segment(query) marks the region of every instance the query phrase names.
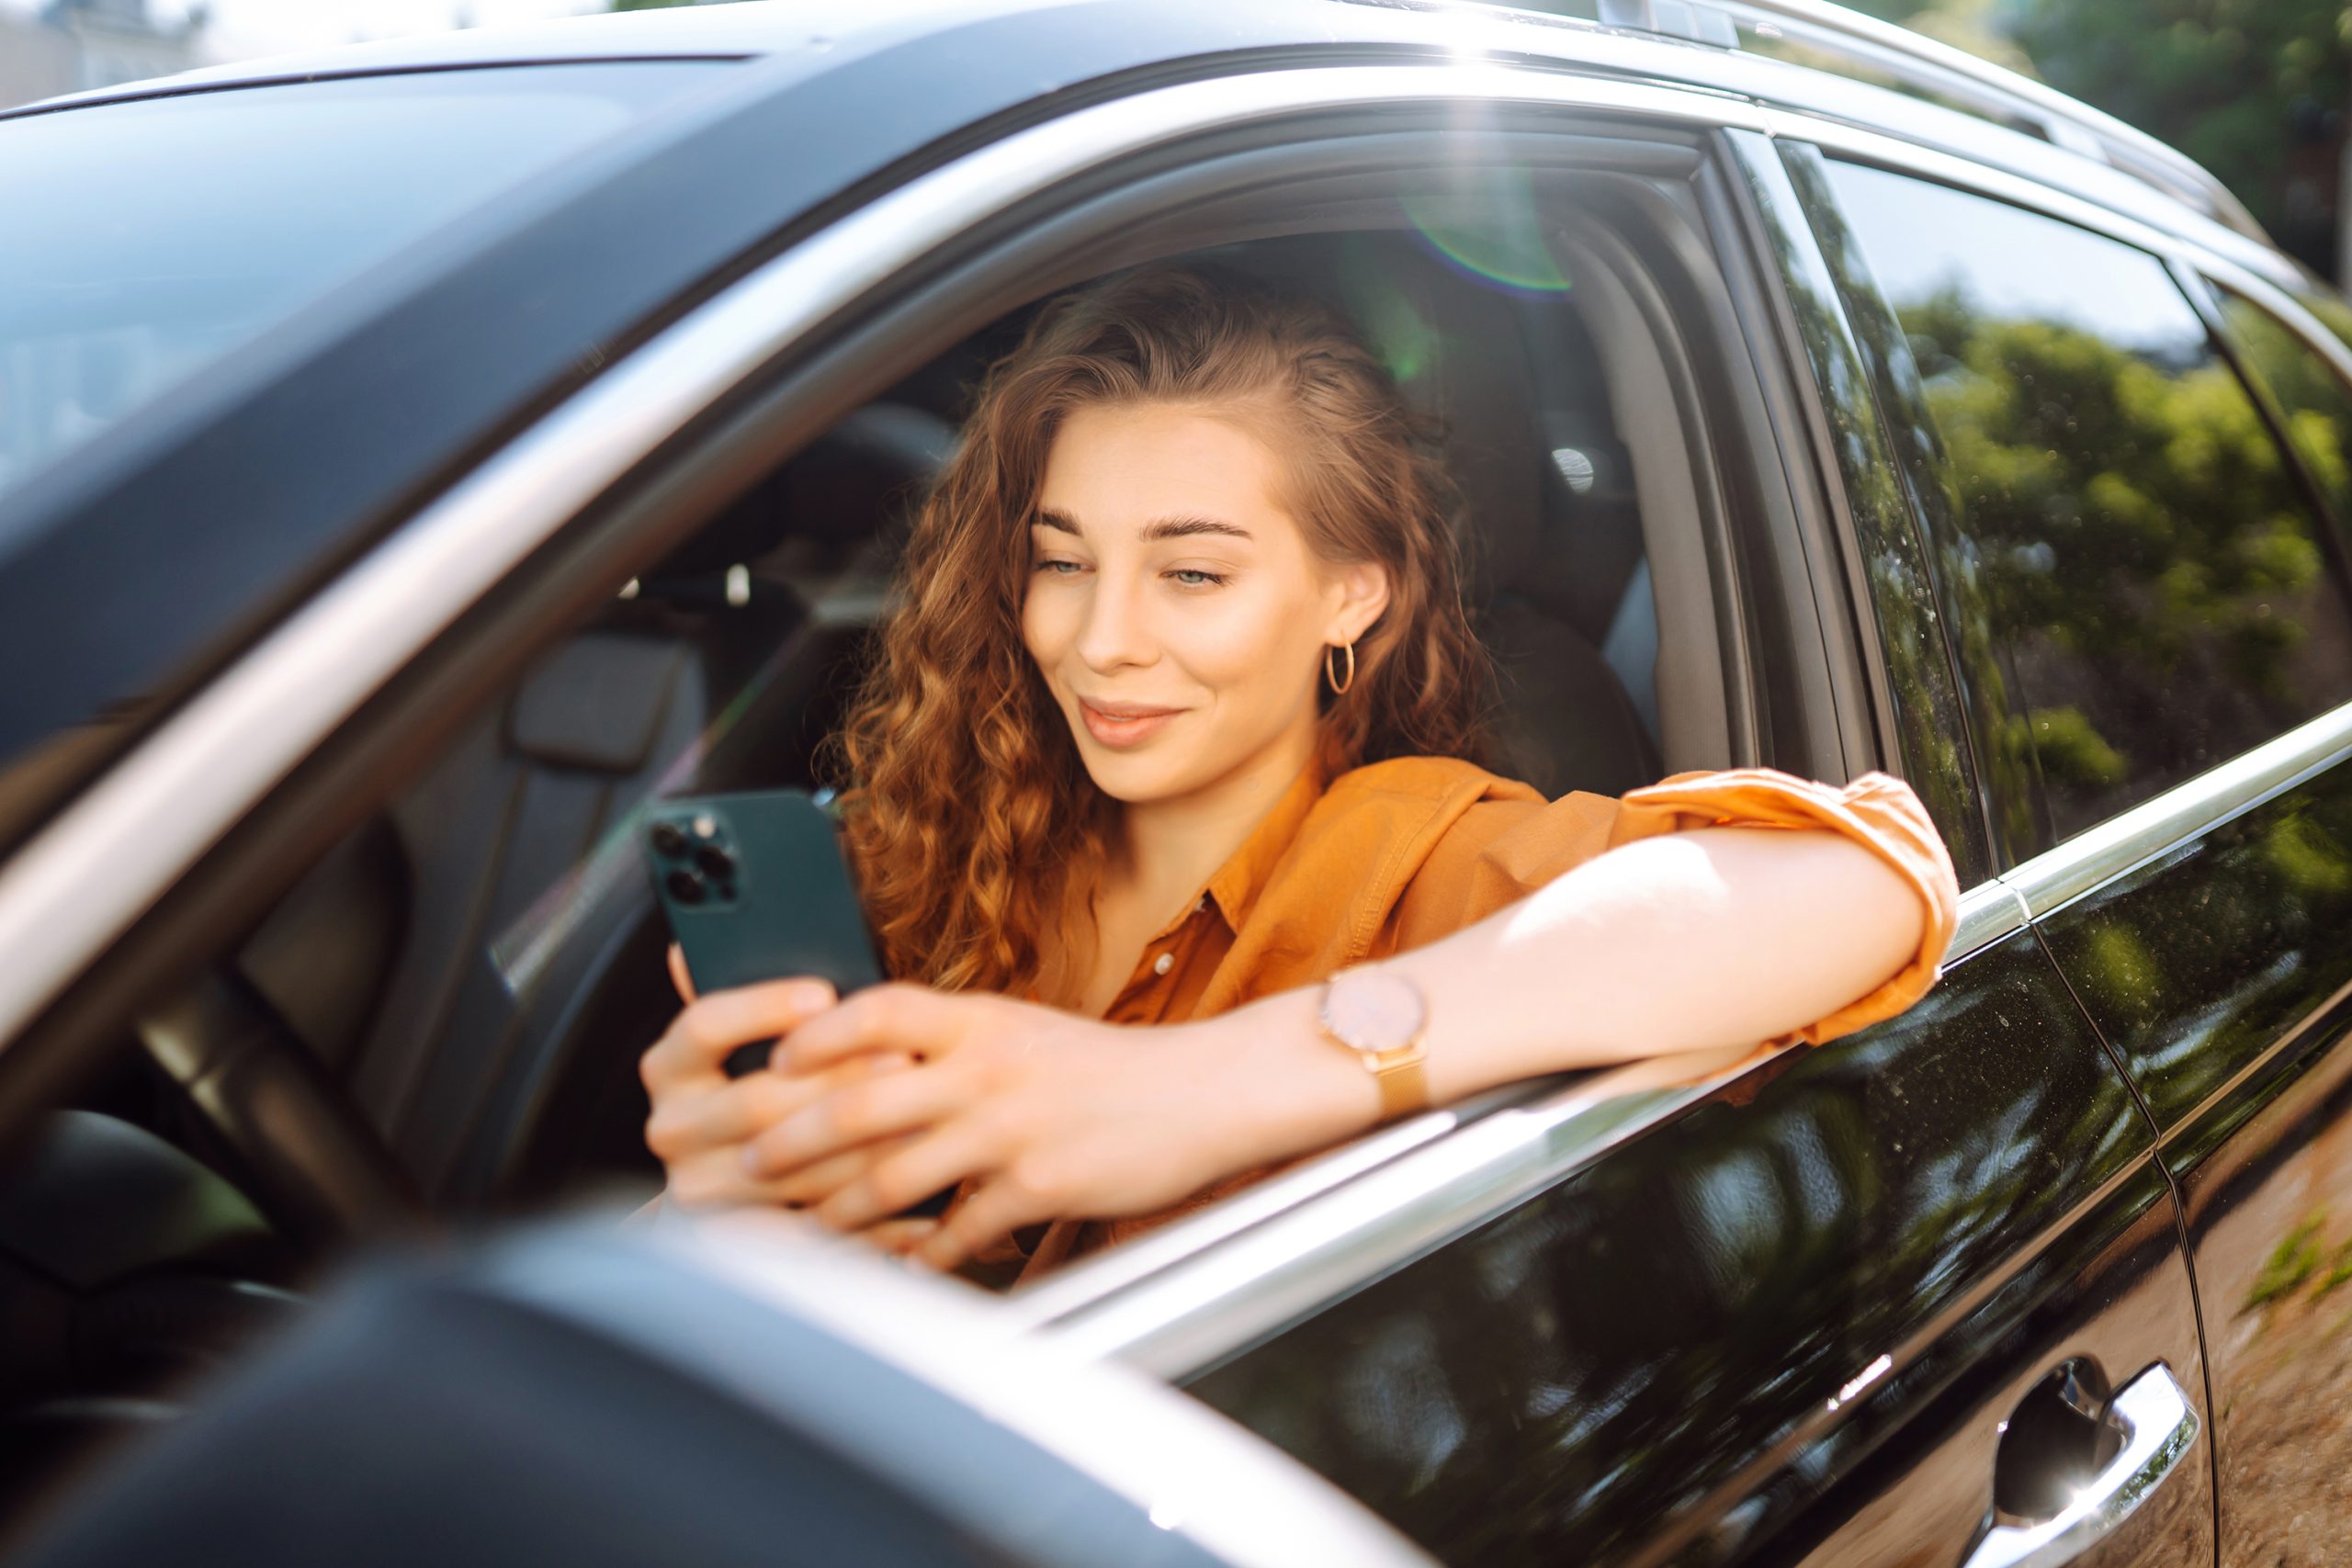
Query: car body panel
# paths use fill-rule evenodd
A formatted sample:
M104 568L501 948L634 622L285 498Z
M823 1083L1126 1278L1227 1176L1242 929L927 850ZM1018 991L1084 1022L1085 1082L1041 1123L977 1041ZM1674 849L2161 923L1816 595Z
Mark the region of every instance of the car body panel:
M1932 994L1899 1019L1749 1075L1499 1219L1191 1381L1193 1391L1353 1491L1444 1560L1462 1565L1567 1558L1592 1563L1799 1560L1861 1565L1959 1559L1990 1503L1995 1429L2015 1392L2068 1355L2096 1356L2117 1383L2160 1359L2201 1399L2201 1361L2175 1217L2144 1117L2030 933L2019 932L1955 966ZM2150 1564L2210 1561L2209 1480L2201 1462L2179 1477ZM1909 1497L1901 1526L1860 1524L1871 1497Z
M2340 1415L2352 1394L2352 1299L2339 1290L2352 1276L2352 762L2339 762L2052 912L2041 921L2052 952L2107 1038L2127 1064L2164 1135L2163 1157L2182 1188L2210 1348L2220 1483L2222 1562L2226 1565L2325 1561L2352 1527L2352 1509L2336 1483L2352 1456Z

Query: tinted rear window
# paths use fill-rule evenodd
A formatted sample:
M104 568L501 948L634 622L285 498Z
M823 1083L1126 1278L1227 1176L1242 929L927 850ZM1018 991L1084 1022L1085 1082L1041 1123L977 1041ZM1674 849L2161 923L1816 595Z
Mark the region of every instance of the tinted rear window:
M13 486L202 367L418 237L503 195L556 162L711 79L720 62L679 62L573 64L439 72L297 83L110 103L0 121L0 504Z
M2327 497L2340 522L2352 518L2352 392L2332 365L2293 329L2261 306L2225 288L2213 286L2227 331L2255 379L2266 385L2278 401L2287 430L2314 481Z
M2352 615L2317 523L2260 412L2165 266L2154 255L2053 219L1912 177L1832 162L1827 172L1876 280L1897 312L1919 374L1969 551L1962 601L1985 618L2006 661L2005 720L1978 744L2039 769L2054 836L2063 838L2352 697Z

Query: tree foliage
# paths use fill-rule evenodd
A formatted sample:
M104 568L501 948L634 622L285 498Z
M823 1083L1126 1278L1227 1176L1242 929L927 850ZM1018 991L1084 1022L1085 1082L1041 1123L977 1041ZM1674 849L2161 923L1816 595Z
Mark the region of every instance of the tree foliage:
M2020 12L2012 33L2051 85L2122 118L2184 152L2217 175L2288 248L2333 271L2336 164L2342 152L2347 85L2352 85L2352 8L2339 0L2041 0Z
M2343 0L1850 0L1857 8L2024 71L2180 150L2215 174L2284 246L2329 276L2335 276L2336 173L2344 145L2347 95L2352 96L2352 5Z

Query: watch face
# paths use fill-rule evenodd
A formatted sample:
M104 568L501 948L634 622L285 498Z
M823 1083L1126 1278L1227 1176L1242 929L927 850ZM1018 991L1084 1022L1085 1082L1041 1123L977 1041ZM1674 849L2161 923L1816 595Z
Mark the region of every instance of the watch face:
M1426 1014L1419 988L1408 979L1384 969L1365 969L1344 972L1331 979L1323 1002L1325 1026L1340 1041L1360 1051L1386 1051L1411 1043L1422 1031Z

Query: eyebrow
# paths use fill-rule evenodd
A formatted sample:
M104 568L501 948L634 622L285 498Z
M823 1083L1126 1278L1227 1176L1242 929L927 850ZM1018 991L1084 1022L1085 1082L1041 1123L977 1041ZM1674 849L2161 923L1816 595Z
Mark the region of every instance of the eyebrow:
M1230 523L1199 516L1171 516L1156 519L1143 527L1140 537L1147 543L1200 536L1223 536L1247 540L1255 537L1248 530ZM1082 533L1075 519L1057 509L1041 508L1035 518L1037 525L1077 536Z

